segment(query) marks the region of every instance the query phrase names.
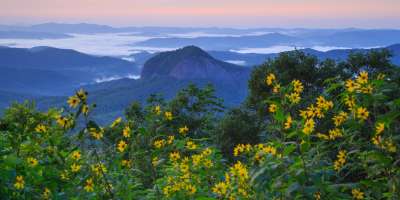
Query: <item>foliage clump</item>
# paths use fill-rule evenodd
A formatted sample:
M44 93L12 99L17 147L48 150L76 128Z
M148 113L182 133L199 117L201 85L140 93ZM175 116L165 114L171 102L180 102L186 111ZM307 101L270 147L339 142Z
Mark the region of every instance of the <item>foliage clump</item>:
M399 117L400 109L398 70L386 64L386 59L378 59L385 68L370 60L355 61L358 57L350 57L350 62L338 64L328 62L319 65L314 58L298 53L283 54L275 60L255 69L249 82L250 92L248 100L242 107L232 109L222 116L223 107L221 101L214 94L213 87L198 88L192 85L178 93L176 97L168 102L157 96L150 96L146 107L134 102L127 110L125 118L118 118L109 125L101 125L92 120L91 113L96 107L87 100L88 93L81 89L67 100L69 107L39 112L29 103L12 105L0 120L0 196L5 199L316 199L400 199L400 193L400 129ZM351 63L362 63L364 67L358 69L350 68ZM290 69L292 65L303 67L298 69ZM285 71L276 67L286 65Z

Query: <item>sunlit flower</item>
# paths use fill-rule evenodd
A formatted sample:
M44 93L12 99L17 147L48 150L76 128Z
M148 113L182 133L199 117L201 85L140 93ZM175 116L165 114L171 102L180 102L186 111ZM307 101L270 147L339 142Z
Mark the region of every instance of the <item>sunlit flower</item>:
M179 152L171 152L169 155L170 160L174 162L175 161L179 160L180 159L180 155Z
M158 165L159 163L159 159L156 155L156 157L153 157L152 160L152 164L154 167Z
M186 148L190 150L194 150L198 147L197 146L193 141L188 141L186 144Z
M277 105L275 104L270 104L268 110L270 111L268 112L275 113L277 109Z
M337 172L338 171L343 167L346 162L346 151L344 150L340 150L337 156L337 158L334 162L334 168Z
M295 92L293 93L292 93L288 95L285 96L289 99L290 103L295 104L299 103L301 99L300 94Z
M89 131L92 137L93 137L98 140L100 140L103 136L104 131L101 127L100 130L98 130L95 128L90 128Z
M179 128L179 133L185 135L189 130L189 129L186 125L183 127Z
M314 130L315 126L315 123L313 119L311 118L306 120L302 131L307 135L311 134Z
M81 158L81 154L80 151L77 150L73 152L72 151L71 158L75 160L79 160Z
M89 106L85 104L85 105L82 106L82 112L86 117L88 115L89 111Z
M383 123L377 123L375 127L376 132L376 136L377 135L381 134L384 130L385 128L385 124Z
M132 163L131 164L131 160L125 160L125 159L121 161L121 164L123 167L130 168Z
M103 173L104 175L107 171L107 170L106 166L102 163L99 163L91 165L91 170L94 171L92 172L96 174L96 176L103 176Z
M284 129L287 129L291 128L292 123L293 121L292 122L292 117L291 116L287 116L286 120L284 124Z
M272 93L278 93L279 92L281 87L280 84L276 84L276 86L275 84L272 91L274 92Z
M292 81L293 89L295 92L296 93L302 93L304 89L304 87L302 83L298 80L294 80Z
M124 152L127 147L127 143L125 141L121 140L120 140L117 146L118 151L120 152Z
M42 195L43 199L49 199L51 194L51 192L47 187L45 188L44 189Z
M315 200L321 200L321 193L319 192L315 192L314 195Z
M14 187L19 190L23 189L25 185L25 182L23 176L19 176L21 175L17 176L15 180Z
M80 99L75 95L70 97L69 98L67 102L68 103L70 107L75 108L79 105L80 101Z
M359 88L359 85L354 82L354 81L350 79L346 81L345 84L347 91L351 93L355 91L355 90Z
M364 193L359 190L361 189L352 189L352 192L351 190L353 198L357 200L361 200L364 199Z
M86 90L81 89L76 93L77 97L79 97L82 101L83 99L83 101L87 99L88 92L84 91Z
M154 144L153 144L155 148L159 149L163 147L165 144L166 143L164 139L160 139L162 140L158 140L154 141Z
M27 159L27 163L32 167L36 167L34 166L38 165L38 160L32 157L28 157Z
M160 115L161 113L161 107L158 105L154 107L153 110L153 111L156 115Z
M337 127L343 124L346 120L348 116L349 115L345 112L341 111L340 113L339 111L339 114L334 116L332 119L333 120L336 127Z
M358 108L357 109L357 118L361 119L362 120L366 120L368 118L369 114L369 113L366 108L360 107Z
M228 187L226 183L224 182L220 182L216 184L212 189L212 191L218 195L219 196L224 196L227 192Z
M72 120L67 118L68 117L58 116L56 119L57 124L62 127L65 128L69 128L72 124Z
M129 126L125 126L125 128L123 130L123 137L128 138L131 136L131 130Z
M168 137L167 144L172 144L174 142L175 136L171 135L169 136Z
M187 184L185 188L189 195L191 195L195 194L197 190L195 186L189 184L188 186Z
M94 190L94 184L92 178L89 178L88 180L87 178L84 188L86 192L93 192Z
M357 83L362 84L366 84L368 81L368 73L365 71L362 72L361 71L359 75L356 79Z
M167 112L164 113L165 119L169 121L171 121L173 117L172 113L167 111Z
M81 165L74 163L70 166L72 172L79 172L81 168Z
M42 124L38 124L35 128L35 131L41 133L45 133L47 131L47 127L46 126Z
M271 74L268 74L265 80L265 81L268 86L272 85L273 81L277 79L276 78L274 74L273 73L269 73Z

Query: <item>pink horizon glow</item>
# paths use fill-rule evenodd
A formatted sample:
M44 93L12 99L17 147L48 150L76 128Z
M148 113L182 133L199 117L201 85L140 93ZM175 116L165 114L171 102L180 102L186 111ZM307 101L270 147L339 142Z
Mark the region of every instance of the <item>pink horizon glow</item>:
M216 0L150 0L146 1L128 0L37 0L33 1L19 0L0 0L0 23L10 24L15 23L39 23L51 21L70 22L82 22L107 23L117 25L151 25L212 26L279 26L286 27L297 26L344 27L356 26L363 27L385 27L400 28L400 1L396 0L340 0L332 1L310 0Z

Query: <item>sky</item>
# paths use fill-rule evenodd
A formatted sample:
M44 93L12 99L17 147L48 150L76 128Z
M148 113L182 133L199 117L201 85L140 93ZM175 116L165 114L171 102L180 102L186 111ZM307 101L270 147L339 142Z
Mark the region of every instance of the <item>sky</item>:
M343 28L347 27L370 28L400 28L400 0L0 0L0 24L17 25L25 25L49 22L76 23L82 22L104 24L116 26L175 26L206 27L210 26L225 27L276 27L291 28L295 27L316 28Z

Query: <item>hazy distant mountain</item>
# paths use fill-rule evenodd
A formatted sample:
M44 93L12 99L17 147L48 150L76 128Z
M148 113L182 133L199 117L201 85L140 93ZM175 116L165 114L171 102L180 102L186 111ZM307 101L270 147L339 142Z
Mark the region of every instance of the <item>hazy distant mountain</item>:
M319 43L319 44L327 46L350 47L369 47L386 46L398 43L400 43L400 30L354 30L352 31L347 31L339 32L318 37L319 36L312 35L307 38L308 40Z
M207 51L211 56L219 60L227 62L233 62L240 63L242 65L250 67L255 65L259 65L269 59L276 57L278 53L265 54L253 53L240 53L229 51ZM339 61L345 60L351 52L366 52L372 49L341 49L326 51L319 51L309 48L300 50L315 56L320 60L331 59ZM392 63L400 66L400 44L394 44L383 48L390 50L393 55L392 60L391 58ZM148 59L157 54L153 54L146 52L139 53L130 55L136 61L140 63L145 63ZM375 49L382 49L380 48L372 48Z
M370 30L348 29L350 30L332 31L323 30L319 31L313 30L309 32L303 30L300 34L292 29L292 33L289 29L286 34L280 33L271 33L262 35L234 37L230 36L183 38L173 37L159 38L155 38L136 43L135 45L155 47L162 47L175 48L188 45L195 45L210 50L227 50L245 48L264 48L274 46L296 46L301 47L324 46L346 47L355 48L367 47L386 46L398 43L400 43L400 30Z
M17 48L0 48L0 84L7 90L12 92L27 93L44 95L59 95L68 92L82 84L87 83L92 83L99 79L103 79L108 77L117 76L123 77L129 74L134 75L139 75L139 69L135 64L121 59L109 57L100 57L84 54L73 50L63 49L59 49L48 47L36 47L31 49Z
M248 36L234 37L230 36L226 37L207 37L185 38L157 38L151 39L141 42L136 43L135 45L147 46L154 47L159 47L178 48L183 46L194 45L209 50L225 50L234 49L240 47L258 48L271 46L278 45L295 45L298 39L294 37L277 33L272 33L256 36Z
M0 31L0 39L56 39L67 38L71 38L72 36L66 34L60 33L39 32L29 31Z

